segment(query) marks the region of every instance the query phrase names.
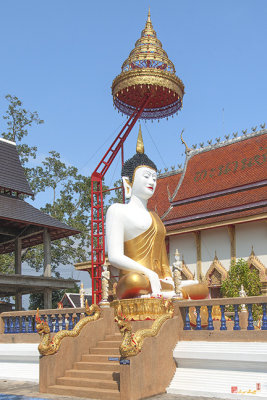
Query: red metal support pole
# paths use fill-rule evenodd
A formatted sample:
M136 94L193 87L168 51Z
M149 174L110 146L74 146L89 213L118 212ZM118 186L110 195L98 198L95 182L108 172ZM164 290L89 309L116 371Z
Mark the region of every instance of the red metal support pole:
M124 160L124 150L123 145L122 143L121 150L121 165L123 168ZM122 192L123 204L125 204L125 193L123 185L122 186Z
M132 115L128 119L126 123L102 159L91 176L91 262L92 284L92 303L98 303L101 299L101 278L102 266L105 261L105 244L104 221L104 210L102 185L102 181L106 173L114 159L115 158L132 129L144 110L150 98L150 93L148 93L145 98L139 109L134 111ZM122 158L123 156L123 149L122 151Z

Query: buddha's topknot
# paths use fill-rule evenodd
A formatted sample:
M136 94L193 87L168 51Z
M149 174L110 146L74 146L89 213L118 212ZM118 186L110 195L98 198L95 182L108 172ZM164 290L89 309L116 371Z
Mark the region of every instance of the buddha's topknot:
M132 183L133 176L136 168L142 166L147 166L157 171L157 168L153 161L152 161L148 158L146 154L144 154L136 153L133 157L127 160L123 165L122 169L121 176L128 177L131 183Z

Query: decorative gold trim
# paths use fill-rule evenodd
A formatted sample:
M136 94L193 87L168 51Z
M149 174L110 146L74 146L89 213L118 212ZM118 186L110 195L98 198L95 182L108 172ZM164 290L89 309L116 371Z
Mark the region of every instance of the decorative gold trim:
M183 258L182 260L182 269L181 274L183 274L185 276L186 280L194 280L194 275L190 270L186 264L185 263Z
M262 282L267 282L267 269L257 256L255 255L254 250L252 245L252 249L249 257L247 261L248 265L251 266L251 265L255 267L258 270L261 283Z
M184 86L182 81L175 75L167 71L144 68L123 72L117 76L114 80L112 84L112 95L115 96L120 92L132 86L143 85L158 86L166 88L172 91L177 94L179 98L183 98L184 92Z
M56 353L59 349L62 341L65 337L75 337L79 335L83 327L89 322L99 320L101 312L100 307L94 304L89 307L86 301L86 303L86 307L85 311L88 316L81 319L75 326L72 331L64 330L60 331L55 334L51 340L50 335L50 329L46 321L41 320L39 316L39 309L37 309L37 313L35 318L36 320L36 327L37 331L42 338L41 342L38 347L39 353L44 356L48 355L52 355Z
M205 278L206 282L209 287L216 286L220 286L223 280L224 280L228 277L228 273L227 270L226 270L218 259L216 252L215 251L215 255L213 261L208 270L205 276ZM221 278L221 282L217 282L219 283L215 285L213 285L211 281L211 277L214 273L214 271L216 271L220 274Z
M171 301L166 299L160 298L133 298L131 299L115 300L110 304L114 309L115 317L123 315L128 321L145 320L149 319L154 320L158 318L158 317L167 313L173 313L173 306Z
M166 236L170 236L180 234L188 233L192 233L196 231L198 231L215 228L220 227L228 226L230 224L235 224L265 220L267 219L267 213L264 214L256 215L255 216L239 218L221 222L202 225L198 225L193 227L184 228L166 232Z
M165 321L173 317L173 308L172 311L158 317L152 324L151 328L141 329L138 330L134 333L132 333L132 326L130 322L126 320L123 316L118 316L114 319L118 324L118 326L123 337L123 339L119 349L120 353L123 358L131 357L137 355L142 349L144 343L144 339L148 337L153 337L157 335L161 327Z

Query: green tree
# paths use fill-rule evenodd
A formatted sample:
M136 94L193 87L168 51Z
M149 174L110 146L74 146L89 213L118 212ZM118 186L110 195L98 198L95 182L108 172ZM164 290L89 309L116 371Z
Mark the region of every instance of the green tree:
M221 292L224 297L239 297L239 292L241 288L242 284L246 292L247 296L255 296L260 295L261 291L261 287L260 280L258 273L254 270L250 269L248 264L244 259L239 259L237 262L232 264L229 271L228 278L223 281L221 288Z
M30 147L28 144L22 142L29 132L29 128L33 126L34 124L39 125L45 122L41 119L36 111L32 112L27 110L23 107L23 103L15 96L9 94L5 96L5 97L8 102L8 108L3 117L6 123L6 128L4 132L2 132L2 137L8 140L17 142L17 148L20 155L20 160L25 169L26 174L29 179L34 169L26 166L30 159L35 159L37 152L37 147L35 146Z
M227 279L223 281L221 288L221 292L224 297L239 297L239 292L241 288L242 284L247 296L257 296L261 294L261 285L259 275L255 270L251 270L247 262L242 259L240 259L231 265ZM254 319L259 319L259 309L257 305L253 305L253 313ZM233 312L233 306L228 310Z
M109 201L109 205L110 205L114 203L123 203L123 193L122 180L118 180L114 183L113 187L116 188L118 188L111 192L110 193L111 198L110 196L108 203Z
M23 107L23 103L15 96L7 95L6 98L9 104L6 112L3 117L6 125L2 135L5 139L16 141L18 150L22 164L25 169L29 183L35 195L41 192L46 192L48 201L41 209L41 210L55 218L81 231L81 234L52 242L52 271L56 272L58 265L62 265L70 264L88 259L88 253L90 246L90 193L91 182L90 178L79 173L77 168L73 166L68 166L63 162L59 153L54 150L50 151L49 154L41 164L32 168L31 160L37 157L37 146L30 147L25 141L30 129L34 123L38 125L44 123L40 118L37 112L28 111ZM23 250L22 257L22 262L27 262L30 266L38 271L43 267L43 245L32 247ZM6 254L0 256L0 272L7 273L14 273L14 254Z

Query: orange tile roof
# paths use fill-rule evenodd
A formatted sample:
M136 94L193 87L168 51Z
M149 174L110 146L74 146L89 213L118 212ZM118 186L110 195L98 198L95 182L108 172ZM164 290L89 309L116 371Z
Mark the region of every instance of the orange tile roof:
M236 193L233 193L218 197L195 202L189 203L174 207L172 209L164 219L164 223L167 225L180 221L189 220L196 220L202 217L207 219L215 215L221 215L240 211L243 209L250 209L266 205L267 207L267 194L266 187L262 187Z
M267 133L265 133L228 144L205 151L201 151L194 155L189 159L184 179L175 197L172 202L199 196L206 194L229 189L238 186L245 185L267 179Z
M176 230L226 221L243 217L254 216L267 212L267 130L244 137L235 139L234 142L218 144L212 148L201 149L189 155L184 177L181 173L159 179L156 193L149 202L149 207L153 209L157 208L158 213L161 217L167 212L163 220L168 232ZM167 185L169 189L169 197L167 191Z

